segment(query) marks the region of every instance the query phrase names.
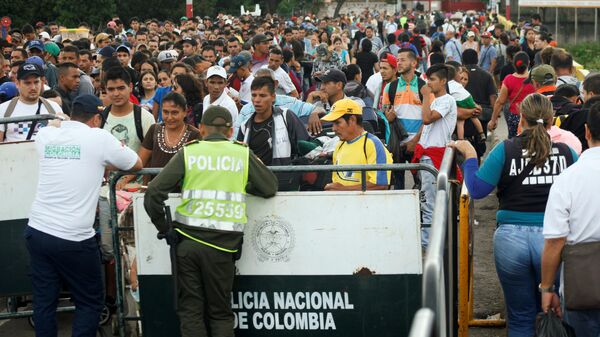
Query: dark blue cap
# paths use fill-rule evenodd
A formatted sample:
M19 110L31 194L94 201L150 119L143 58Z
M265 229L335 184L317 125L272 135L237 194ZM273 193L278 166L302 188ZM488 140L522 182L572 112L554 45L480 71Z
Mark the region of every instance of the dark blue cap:
M238 68L242 67L250 62L250 59L248 59L241 54L240 54L233 56L231 59L230 66L228 70L228 73L234 73Z
M32 49L37 49L43 52L45 50L44 45L44 43L40 40L33 40L29 42L26 49L28 51Z
M8 100L18 95L18 90L15 83L13 82L6 82L1 85L0 86L0 96L1 96L3 100Z
M104 57L106 58L110 58L111 57L115 54L116 50L112 47L111 46L107 46L101 49L100 48L99 54Z
M72 112L83 114L83 113L88 114L101 114L104 108L100 99L94 95L88 94L83 94L78 96L73 100L72 105Z
M17 72L17 78L18 80L22 80L32 75L37 77L41 77L45 76L43 68L37 64L33 63L27 63L27 62L20 65Z
M31 63L36 64L45 69L45 62L38 56L33 56L26 59L27 64L28 63Z

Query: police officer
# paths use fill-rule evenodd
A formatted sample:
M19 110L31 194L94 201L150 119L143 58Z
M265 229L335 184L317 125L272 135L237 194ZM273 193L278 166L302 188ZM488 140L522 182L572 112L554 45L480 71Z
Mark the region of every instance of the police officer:
M157 229L166 236L169 244L177 243L176 252L178 299L177 312L180 320L182 337L199 336L214 336L233 336L234 316L231 307L231 294L234 276L234 258L239 255L243 237L243 231L246 221L246 193L268 198L274 196L277 190L277 178L246 146L229 141L233 133L231 115L225 107L211 106L204 112L199 129L204 141L195 141L188 144L172 158L157 177L150 183L146 192L144 206ZM182 203L177 207L172 230L166 222L163 202L182 181Z

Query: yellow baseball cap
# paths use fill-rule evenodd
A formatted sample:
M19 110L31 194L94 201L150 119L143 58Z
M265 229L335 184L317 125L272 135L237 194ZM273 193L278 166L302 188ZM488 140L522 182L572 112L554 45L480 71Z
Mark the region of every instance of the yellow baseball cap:
M358 103L351 99L346 98L336 102L332 107L330 113L320 119L322 120L331 122L336 120L347 114L362 115L362 107Z

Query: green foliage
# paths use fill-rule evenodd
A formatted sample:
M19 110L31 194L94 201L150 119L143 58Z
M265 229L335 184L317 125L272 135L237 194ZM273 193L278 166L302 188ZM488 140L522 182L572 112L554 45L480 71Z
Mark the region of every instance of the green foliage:
M596 42L585 42L574 45L567 45L563 47L573 56L575 61L583 65L586 70L593 71L600 71L600 58L597 56L600 55L600 43Z
M54 11L56 14L56 20L67 27L76 27L82 20L94 26L100 25L110 19L116 11L116 5L115 0L98 0L88 1L83 4L81 0L57 0L54 7Z
M291 16L294 12L294 10L298 8L298 1L296 0L282 0L277 7L277 13L281 16L287 17Z
M14 0L0 0L0 13L4 13L12 19L12 28L20 28L25 24L34 24L38 21L48 22L56 21L70 28L76 28L80 22L85 21L93 27L102 27L113 15L117 15L126 22L132 17L136 16L142 19L155 18L162 20L169 19L178 21L181 16L185 15L185 1L161 0L95 0L91 1L73 0L50 0L36 1ZM247 9L254 10L256 0L194 0L194 16L214 16L220 12L236 15L240 14L240 5L244 4ZM258 0L263 12L267 12L267 6L275 10L280 0ZM293 2L300 0L289 0Z

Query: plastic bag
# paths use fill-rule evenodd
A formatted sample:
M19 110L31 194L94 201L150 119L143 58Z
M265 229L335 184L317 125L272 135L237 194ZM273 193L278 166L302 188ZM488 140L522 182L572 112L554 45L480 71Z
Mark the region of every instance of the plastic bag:
M548 313L539 313L536 319L536 337L575 337L575 334L573 330L569 325L564 322L551 310L549 310Z

